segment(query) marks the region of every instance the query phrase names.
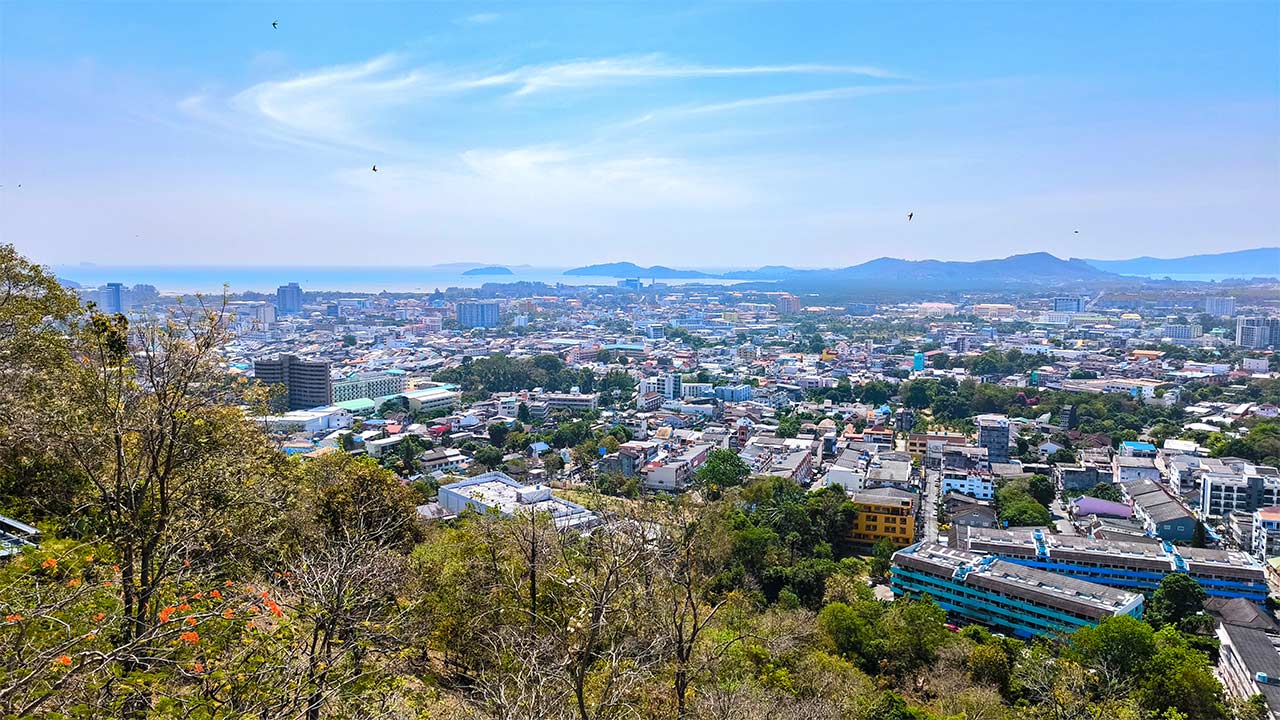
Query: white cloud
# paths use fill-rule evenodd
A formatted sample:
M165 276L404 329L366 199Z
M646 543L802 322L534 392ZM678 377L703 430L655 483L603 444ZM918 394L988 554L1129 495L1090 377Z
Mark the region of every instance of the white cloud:
M473 14L463 17L458 20L458 24L471 25L479 25L490 24L497 21L502 17L498 13L488 12L482 12Z

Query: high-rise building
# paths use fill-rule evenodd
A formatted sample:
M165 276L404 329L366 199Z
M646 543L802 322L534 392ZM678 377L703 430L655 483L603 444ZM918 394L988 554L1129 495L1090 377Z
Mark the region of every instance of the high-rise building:
M289 410L302 410L330 405L332 401L332 382L330 376L330 363L326 361L309 361L290 354L283 354L274 359L258 360L254 362L254 374L257 379L267 384L282 384L287 388L288 406Z
M113 283L107 283L100 293L101 305L102 311L107 314L124 313L128 310L125 298L125 292L122 283L115 282Z
M775 302L775 306L779 314L784 315L794 315L799 313L801 309L801 304L799 298L788 293L783 293L776 298Z
M1231 317L1235 315L1236 309L1236 297L1226 296L1228 297L1207 297L1205 300L1205 313L1217 317Z
M1269 346L1275 346L1280 347L1280 317L1265 318L1261 317L1238 317L1236 328L1236 345L1253 349L1263 349Z
M981 415L976 418L976 423L978 427L978 446L987 449L988 463L1009 463L1010 429L1007 416L990 414L992 415Z
M278 312L284 314L301 312L303 300L303 293L298 283L295 282L280 286L277 291L277 300L276 307Z
M678 373L667 373L649 378L642 379L639 384L639 394L643 395L652 392L656 392L666 399L671 400L680 399L682 394L682 376Z
M1084 299L1080 297L1076 296L1074 297L1057 297L1053 298L1053 311L1061 313L1079 313L1084 311Z
M480 327L484 328L495 327L499 326L499 303L495 301L485 301L481 302L460 302L455 305L457 321L461 328L471 328Z

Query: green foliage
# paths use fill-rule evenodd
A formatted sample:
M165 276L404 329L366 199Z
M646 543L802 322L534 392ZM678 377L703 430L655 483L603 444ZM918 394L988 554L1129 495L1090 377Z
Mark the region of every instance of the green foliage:
M1113 502L1124 502L1124 496L1122 491L1118 486L1113 483L1107 482L1099 482L1091 489L1085 493L1085 495L1096 498Z
M1057 493L1057 487L1048 476L1041 474L1033 474L1028 482L1028 493L1034 500L1042 505L1047 506L1052 503Z
M794 438L799 434L800 424L799 420L793 416L788 416L780 419L776 433L779 438Z
M717 449L710 452L706 460L698 469L695 474L696 482L703 488L712 492L719 492L724 489L740 485L746 480L750 473L750 468L735 451L727 449Z
M1193 579L1184 573L1171 573L1164 577L1146 605L1145 616L1148 622L1154 627L1177 626L1201 612L1208 593Z

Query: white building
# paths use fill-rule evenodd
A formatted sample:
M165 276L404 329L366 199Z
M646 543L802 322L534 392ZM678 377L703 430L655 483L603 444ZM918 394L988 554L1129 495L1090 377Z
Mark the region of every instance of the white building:
M550 487L543 485L524 486L505 474L494 471L444 486L439 489L439 504L447 510L456 514L468 509L483 513L492 510L508 517L530 513L548 513L557 528L585 530L597 524L598 518L593 512L579 505L553 496Z
M981 500L989 500L994 498L994 482L991 476L949 469L943 471L941 490L943 495L953 491L972 496Z

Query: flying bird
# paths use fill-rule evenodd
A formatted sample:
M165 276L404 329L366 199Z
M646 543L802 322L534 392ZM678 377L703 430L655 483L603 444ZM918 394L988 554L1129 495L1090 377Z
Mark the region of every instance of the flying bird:
M1074 234L1079 234L1080 231L1078 230L1073 230Z
M273 29L278 29L278 21L273 21L272 24Z
M914 213L913 212L909 212L907 215L908 222L909 221L911 221L913 217Z
M372 172L377 172L378 170L378 169L375 163L372 167Z

